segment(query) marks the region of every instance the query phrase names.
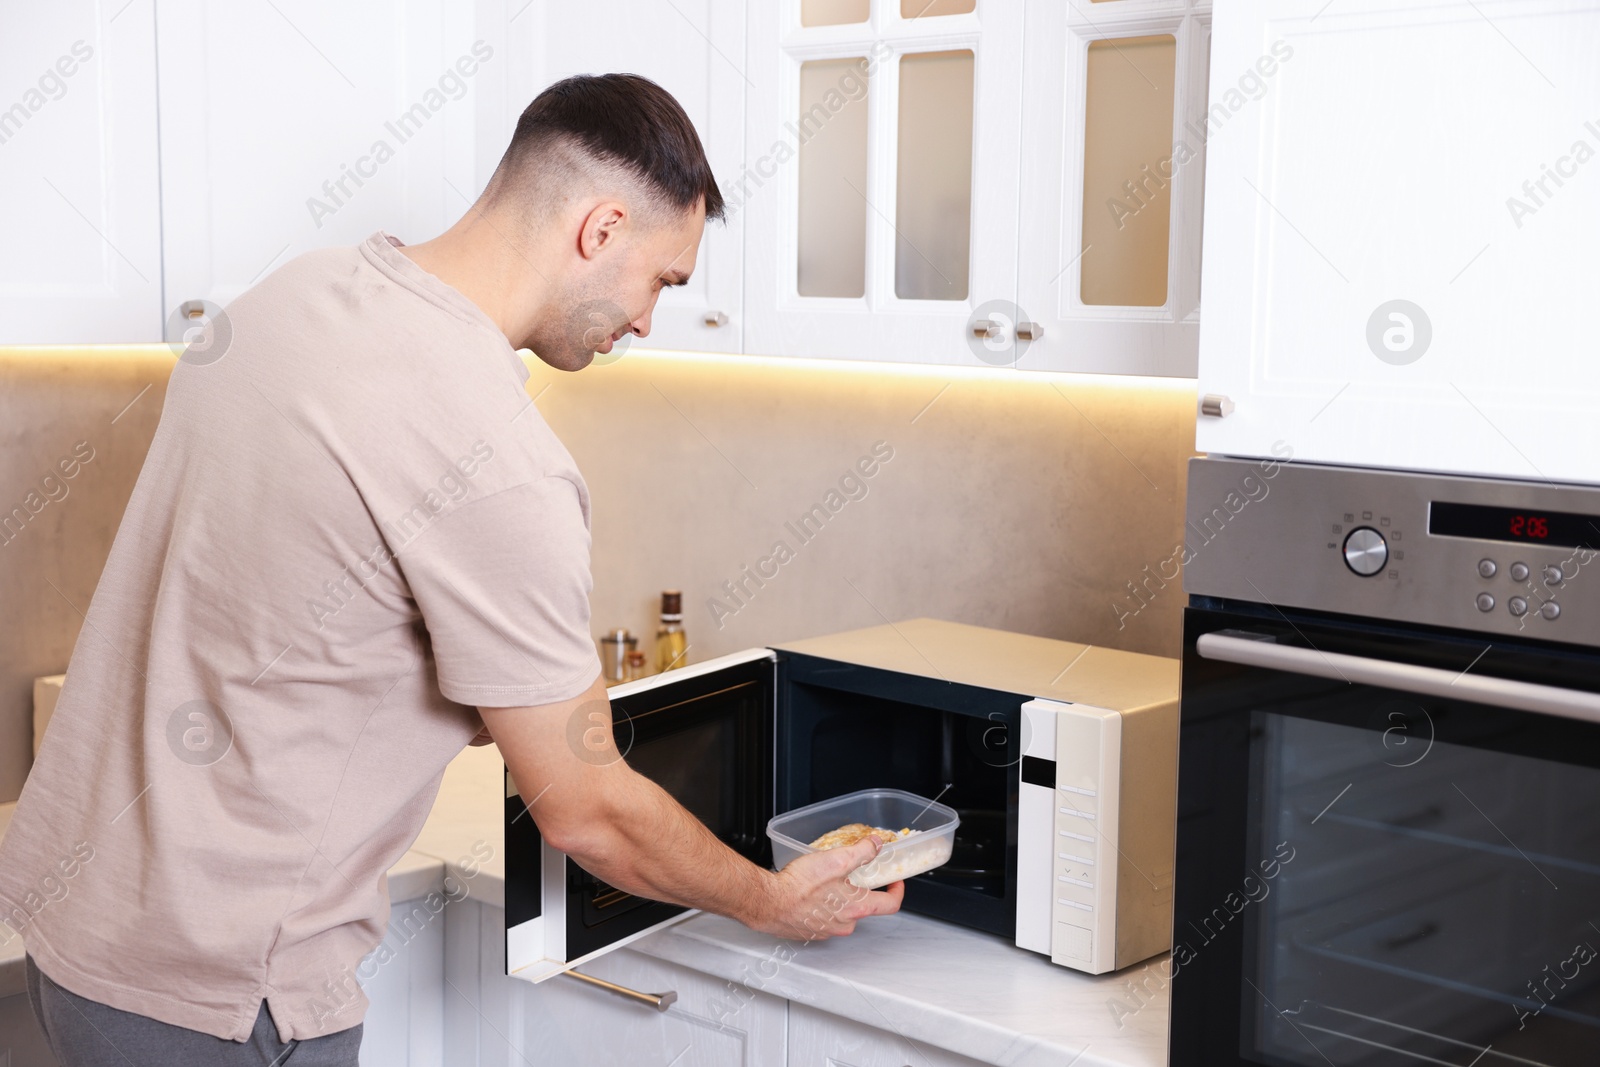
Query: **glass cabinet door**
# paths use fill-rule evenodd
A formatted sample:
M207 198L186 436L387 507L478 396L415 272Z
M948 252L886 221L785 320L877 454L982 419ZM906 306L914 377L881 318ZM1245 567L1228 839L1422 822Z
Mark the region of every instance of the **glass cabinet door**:
M973 322L1015 299L1017 137L1021 113L1021 5L988 0L793 0L750 9L747 167L732 198L749 219L746 351L765 354L983 365L993 361L974 337Z
M1032 341L1017 354L1019 368L1182 376L1195 375L1198 351L1200 232L1206 126L1206 89L1211 3L1104 1L1088 11L1074 5L1028 0L1024 68L1029 90L1024 99L1017 314L1039 326Z

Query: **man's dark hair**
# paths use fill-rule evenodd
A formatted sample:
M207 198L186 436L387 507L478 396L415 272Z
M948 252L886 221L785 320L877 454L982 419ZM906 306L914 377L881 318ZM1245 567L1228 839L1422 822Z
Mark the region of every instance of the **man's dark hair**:
M724 202L693 124L673 96L653 81L635 74L575 75L550 85L525 109L495 175L495 183L520 184L518 177L549 162L560 166L558 158L573 148L594 159L622 167L639 180L661 205L687 212L703 198L707 220L724 218Z

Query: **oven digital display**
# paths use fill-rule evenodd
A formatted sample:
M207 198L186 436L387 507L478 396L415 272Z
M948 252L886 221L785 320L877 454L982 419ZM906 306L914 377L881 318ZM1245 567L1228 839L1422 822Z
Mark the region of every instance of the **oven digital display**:
M1600 517L1569 513L1434 501L1430 507L1429 534L1519 543L1535 543L1568 548L1600 547Z

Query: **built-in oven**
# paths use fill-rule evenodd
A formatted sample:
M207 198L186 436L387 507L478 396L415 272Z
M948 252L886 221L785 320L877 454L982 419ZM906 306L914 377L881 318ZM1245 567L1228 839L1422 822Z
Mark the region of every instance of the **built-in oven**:
M1487 1067L1574 1067L1600 1062L1600 564L1600 489L1203 458L1191 466L1182 691L1170 1061L1173 1067L1435 1064Z
M606 705L577 709L566 738L580 758L615 759L618 754L681 802L731 848L763 867L773 862L766 826L772 815L866 788L901 789L954 808L960 820L949 862L907 881L903 908L1006 937L1071 967L1102 972L1165 950L1172 875L1172 815L1176 790L1177 663L1164 659L924 619L735 654L610 689ZM507 973L537 982L689 914L682 908L640 898L612 887L541 840L535 819L539 794L524 796L506 774ZM610 714L616 747L589 746L586 738Z

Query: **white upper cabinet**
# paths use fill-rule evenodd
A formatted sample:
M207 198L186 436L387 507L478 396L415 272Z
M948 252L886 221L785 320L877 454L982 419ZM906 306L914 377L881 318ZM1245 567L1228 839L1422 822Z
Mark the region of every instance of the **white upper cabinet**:
M582 0L576 3L534 0L526 5L508 4L505 31L509 58L504 128L483 133L485 148L497 161L523 108L548 85L572 74L636 73L654 80L674 95L696 127L718 184L730 204L727 223L708 222L689 284L661 292L648 337L633 339L639 347L725 352L740 352L744 321L742 305L744 218L731 206L731 190L743 167L745 92L751 76L745 69L745 4L740 0Z
M172 340L296 255L317 247L355 245L380 228L411 244L434 237L461 216L485 187L526 105L547 86L574 73L639 72L677 97L697 129L727 203L727 222L708 224L689 285L662 292L644 348L1153 375L1194 375L1199 332L1201 221L1209 138L1236 152L1221 203L1209 202L1219 295L1235 301L1267 284L1253 265L1270 253L1275 286L1297 269L1326 270L1253 203L1239 204L1237 173L1268 119L1288 107L1290 148L1250 164L1261 188L1305 171L1333 192L1300 228L1328 227L1341 242L1371 229L1334 224L1333 205L1349 211L1362 176L1380 172L1360 148L1331 154L1323 134L1351 135L1340 101L1382 96L1405 79L1388 68L1368 71L1356 94L1318 82L1320 63L1357 63L1365 48L1344 38L1322 59L1300 64L1293 33L1256 42L1267 17L1259 0L1243 0L1231 23L1251 38L1209 68L1216 85L1206 99L1211 0L583 0L348 0L227 4L188 0L109 5L76 1L21 6L0 45L0 161L0 188L13 208L0 275L0 343ZM1542 197L1520 222L1545 234L1506 252L1511 263L1538 258L1548 242L1574 241L1578 226L1543 225L1559 209L1587 219L1582 197ZM1424 134L1448 146L1476 189L1488 184L1472 134ZM1531 72L1494 62L1471 91L1483 100ZM1370 0L1341 0L1316 26L1359 26ZM1234 307L1215 338L1226 347L1254 318ZM1554 95L1517 143L1530 145L1562 106ZM1290 395L1318 395L1328 375L1284 378ZM1217 362L1214 388L1244 400L1250 391ZM1327 343L1327 306L1294 322ZM1424 48L1425 34L1411 27L1403 47Z
M315 247L357 244L380 228L411 244L434 237L464 212L478 188L473 149L477 87L507 63L505 57L475 34L471 8L438 0L362 0L332 4L303 0L226 4L187 0L156 0L159 39L163 232L168 316L194 301L223 305L292 257Z
M1231 398L1232 415L1199 420L1198 447L1216 453L1265 456L1282 440L1297 459L1538 479L1600 481L1595 415L1600 403L1592 312L1600 285L1600 64L1600 4L1592 0L1413 0L1233 0L1216 11L1211 100L1265 55L1280 60L1259 101L1237 113L1210 139L1207 168L1205 288L1207 307L1200 351L1200 392Z
M1198 349L1204 154L1208 137L1206 87L1211 2L1115 0L1101 4L1027 0L1025 49L1017 317L1042 327L1016 349L1016 366L1027 369L1177 376L1194 376Z
M1022 4L1011 0L780 0L749 5L746 159L728 197L747 225L745 350L753 353L958 364L978 363L969 322L1015 300L1018 153L1021 100Z
M157 141L155 21L149 4L56 0L10 6L0 36L0 199L5 205L0 251L0 344L159 341L162 335L161 260Z

